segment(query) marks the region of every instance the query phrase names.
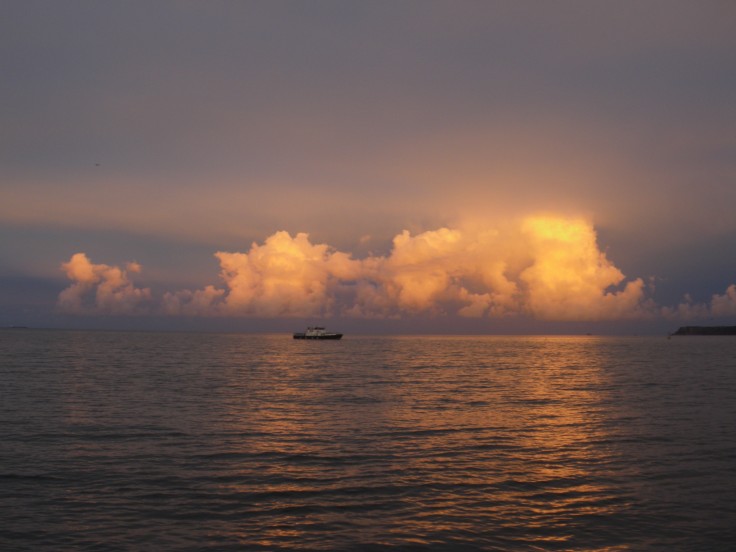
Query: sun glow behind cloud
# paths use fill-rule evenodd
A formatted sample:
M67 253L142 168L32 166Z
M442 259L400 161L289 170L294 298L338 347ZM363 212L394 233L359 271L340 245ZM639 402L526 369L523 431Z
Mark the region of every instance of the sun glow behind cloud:
M687 302L673 308L659 308L647 296L647 287L641 278L629 279L600 251L594 226L585 219L550 216L531 216L512 224L488 225L468 224L458 228L441 228L413 235L406 230L394 237L391 251L386 255L370 255L359 259L324 244L313 244L306 233L275 232L261 244L253 243L248 252L216 252L223 286L208 285L201 289L167 292L155 302L149 289L136 287L130 277L142 269L134 262L124 268L92 263L84 253L78 253L61 266L73 283L59 295L58 306L61 312L91 314L158 314L195 316L395 318L405 316L439 316L486 317L523 316L552 321L587 321L647 318L660 315L674 319L736 314L736 286L731 286L724 295L715 295L710 305Z

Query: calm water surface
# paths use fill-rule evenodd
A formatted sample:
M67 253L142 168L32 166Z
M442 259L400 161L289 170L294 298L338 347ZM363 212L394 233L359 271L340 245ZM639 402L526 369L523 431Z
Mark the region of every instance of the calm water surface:
M341 342L295 341L284 335L81 332L5 330L0 332L0 545L2 550L622 550L733 550L736 545L736 338L482 337L347 337Z

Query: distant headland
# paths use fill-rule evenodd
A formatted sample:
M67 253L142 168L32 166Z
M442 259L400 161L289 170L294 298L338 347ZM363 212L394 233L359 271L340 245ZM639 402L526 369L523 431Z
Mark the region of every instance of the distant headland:
M736 336L736 326L683 326L671 335L677 336L687 335L685 336L698 335L716 336L727 335L732 335Z

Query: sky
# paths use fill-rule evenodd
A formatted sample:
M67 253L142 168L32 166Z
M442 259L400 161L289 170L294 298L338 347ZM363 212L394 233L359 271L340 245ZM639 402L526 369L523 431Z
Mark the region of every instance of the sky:
M5 0L0 33L0 326L241 331L296 331L315 323L355 333L659 333L694 324L736 324L736 2L724 1L528 1L280 2L154 0L121 2Z

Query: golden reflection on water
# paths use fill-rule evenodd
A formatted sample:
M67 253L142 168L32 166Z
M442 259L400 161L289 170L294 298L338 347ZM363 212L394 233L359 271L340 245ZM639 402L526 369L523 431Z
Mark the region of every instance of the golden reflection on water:
M593 468L598 476L601 467L609 461L609 451L597 444L610 441L610 429L605 425L608 381L604 368L606 359L601 357L597 337L547 337L534 340L535 350L528 368L521 373L518 382L523 410L508 408L506 424L513 424L511 417L516 416L515 432L523 452L524 480L542 485L553 482L561 488L544 489L543 500L533 500L529 507L532 512L543 519L548 515L554 518L560 511L574 510L577 515L607 515L615 507L600 499L613 495L613 489L601 483L590 483ZM512 492L505 500L523 504L527 493Z
M5 343L3 489L16 510L6 516L37 549L65 542L88 548L104 541L125 548L147 542L160 549L192 547L286 549L426 548L601 550L631 549L726 550L733 541L732 525L723 517L732 503L736 369L736 344L731 340L668 340L652 338L358 337L335 343L298 343L285 336L262 336L41 331L18 334Z
M458 339L404 338L389 342L380 353L372 351L373 364L356 362L370 342L350 343L351 349L316 349L322 343L277 351L263 359L268 391L249 384L249 392L269 394L257 412L233 403L232 430L246 434L255 428L262 437L248 440L242 452L269 451L286 455L277 470L282 477L228 483L229 490L266 496L275 510L298 509L286 518L350 528L365 542L424 543L428 536L473 529L480 522L501 527L525 521L535 542L566 542L576 516L605 516L623 505L610 499L616 492L600 480L612 450L599 444L611 441L605 421L611 402L605 395L609 384L596 337L546 337L542 338L479 338ZM381 502L407 509L412 514L377 534L370 523L360 524L362 499L368 512ZM344 511L327 508L309 510L315 488L360 496ZM258 545L267 546L287 534L295 538L309 536L293 526L286 530L279 525L259 534Z
M609 516L624 505L601 475L612 454L609 418L615 403L606 395L610 385L605 368L607 360L594 337L544 337L536 338L406 338L320 343L265 342L267 346L245 346L236 338L211 351L207 381L218 396L197 422L224 432L224 452L243 458L228 465L229 476L217 485L219 494L241 497L251 508L272 519L255 531L237 522L222 528L235 538L268 548L287 541L295 543L308 538L314 526L333 527L332 532L364 542L423 545L444 534L470 534L482 525L492 531L522 524L529 533L521 538L528 544L563 543L570 539L577 516ZM105 409L112 420L131 407L117 397L155 396L159 391L132 372L98 379L90 364L112 362L103 349L97 358L68 365L65 377L73 379L64 402L67 421L71 426L99 424L91 396L106 402ZM70 456L100 454L97 443L68 451ZM402 512L393 523L376 523L383 509ZM174 366L185 361L186 355L167 351L161 356ZM157 411L149 403L148 419Z

